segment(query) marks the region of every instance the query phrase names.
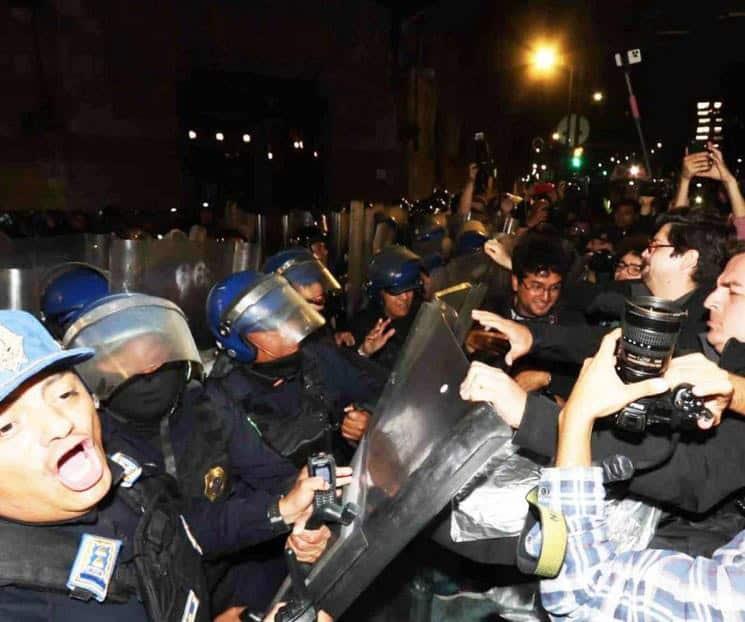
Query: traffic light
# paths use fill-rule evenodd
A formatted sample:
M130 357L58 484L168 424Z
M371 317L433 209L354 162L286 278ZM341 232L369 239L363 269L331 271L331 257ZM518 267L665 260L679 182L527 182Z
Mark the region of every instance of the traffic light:
M572 157L570 162L572 170L578 170L582 168L583 164L583 155L584 151L582 147L578 147L573 150Z

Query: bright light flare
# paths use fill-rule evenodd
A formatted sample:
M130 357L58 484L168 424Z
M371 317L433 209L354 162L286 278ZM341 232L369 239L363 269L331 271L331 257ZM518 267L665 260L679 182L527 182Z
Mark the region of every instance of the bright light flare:
M541 72L546 72L550 71L556 67L558 63L558 55L556 50L554 47L546 45L541 45L534 50L532 59L534 67Z

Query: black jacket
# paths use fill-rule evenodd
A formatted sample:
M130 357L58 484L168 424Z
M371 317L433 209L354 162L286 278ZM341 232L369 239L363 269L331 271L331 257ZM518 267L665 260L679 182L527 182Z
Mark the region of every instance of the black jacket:
M608 326L593 326L588 323L556 326L541 324L529 325L533 339L533 345L530 353L549 360L582 364L585 359L594 355L603 337L609 330ZM601 317L607 322L621 321L625 298L631 296L650 295L649 290L639 281L616 283L607 289L597 292L588 298L586 289L581 297L575 298L574 304L585 305L589 315ZM698 287L681 300L683 309L688 313L682 324L681 330L677 343L675 354L679 355L701 351L699 335L707 330L708 311L703 306L704 301L713 288L710 283Z

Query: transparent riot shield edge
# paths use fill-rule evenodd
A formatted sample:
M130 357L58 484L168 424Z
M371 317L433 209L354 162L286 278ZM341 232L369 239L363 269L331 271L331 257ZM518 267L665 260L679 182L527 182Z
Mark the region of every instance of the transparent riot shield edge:
M338 538L314 567L308 578L308 587L316 606L336 617L342 614L383 569L483 466L498 449L511 439L511 429L498 419L490 406L460 403L458 419L455 425L444 430L419 463L414 459L411 473L398 489L401 493L385 498L368 514L367 484L363 484L362 477L369 469L370 437L378 427L384 435L384 426L402 417L406 424L406 400L417 401L407 386L407 369L417 366L416 372L434 389L445 380L449 390L457 393L468 364L443 314L443 304L425 303L419 312L393 374L381 397L367 434L354 457L355 480L345 491L344 500L357 502L363 509L364 516L351 526L343 528ZM433 378L428 372L431 361L421 355L432 345L439 345L439 353L447 362L448 377ZM285 599L289 585L285 584L274 600ZM450 410L439 418L452 417ZM434 429L438 428L434 420L428 421Z

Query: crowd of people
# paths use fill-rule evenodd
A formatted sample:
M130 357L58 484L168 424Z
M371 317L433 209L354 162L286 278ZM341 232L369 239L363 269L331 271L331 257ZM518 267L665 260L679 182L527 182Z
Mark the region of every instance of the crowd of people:
M745 611L745 567L741 557L745 527L745 454L745 245L745 200L719 149L710 144L706 152L685 156L674 197L617 195L608 214L588 200L577 183L534 182L522 194L496 193L494 179L482 183L478 164L470 165L463 191L453 200L439 192L408 207L408 224L382 219L379 247L367 266L366 307L350 316L344 305L344 274L335 274L322 232L308 230L266 261L262 270L238 271L212 285L204 312L217 353L212 361L199 352L183 310L166 298L134 292L111 293L106 274L88 265L70 264L47 283L41 300L42 321L22 310L0 310L0 543L0 618L11 620L274 620L284 605L271 601L287 573L287 548L303 563L316 563L333 539L329 526L311 524L316 494L329 484L307 472L308 458L321 452L335 458L337 487L350 483L352 455L374 419L375 405L397 363L421 305L462 280L487 286L464 347L472 363L459 391L463 400L490 403L496 415L514 430L513 444L543 462L536 501L566 522L566 554L557 575L541 578L540 607L555 620L737 620ZM673 357L660 365L660 374L625 383L618 375L617 346L627 303L645 296L676 305L682 317ZM612 425L612 415L645 398L663 394L687 384L708 412L687 430L651 429L632 435ZM623 495L663 510L653 538L643 550L616 551L603 500ZM721 202L689 206L690 181L698 177L721 185ZM539 523L513 544L537 558L546 542ZM633 473L609 480L607 464L619 455L634 465ZM495 550L478 558L501 567L515 564L515 551Z

